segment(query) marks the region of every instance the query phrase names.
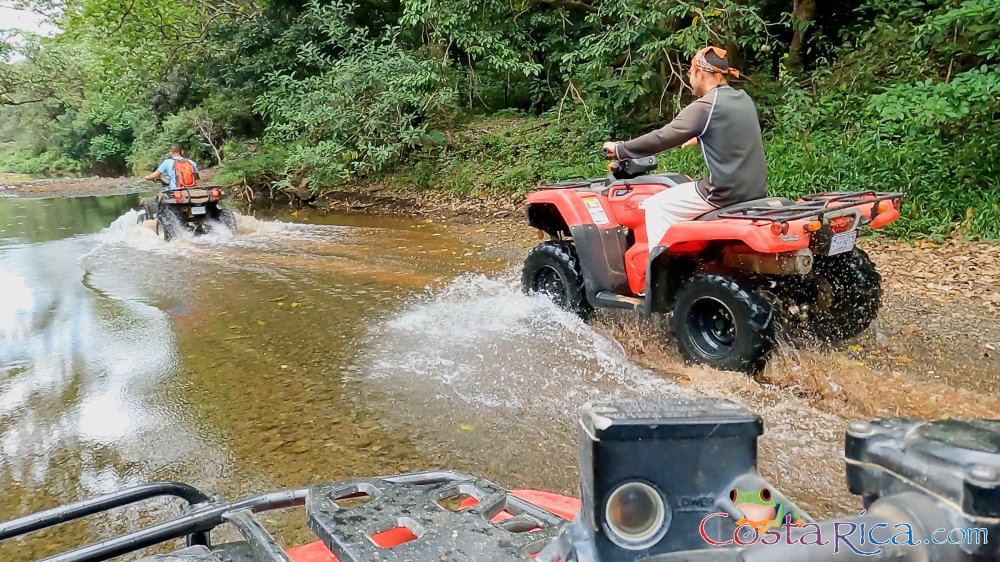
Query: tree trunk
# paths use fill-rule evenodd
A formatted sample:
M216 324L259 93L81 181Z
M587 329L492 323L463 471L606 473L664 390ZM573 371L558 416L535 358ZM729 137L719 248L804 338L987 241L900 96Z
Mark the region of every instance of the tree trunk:
M797 73L803 69L803 55L806 48L806 36L808 29L813 23L816 16L816 0L793 0L792 22L793 28L793 35L789 49L788 64L788 68Z
M723 48L727 51L727 56L730 66L735 68L741 71L745 70L743 65L745 61L742 50L739 45L735 42L735 38L741 36L743 31L739 26L735 25L727 30L727 39ZM735 0L735 3L741 7L746 5L746 0Z
M740 46L731 40L728 40L724 47L727 52L727 56L730 66L742 72L745 70L744 65L745 60Z
M196 122L196 126L203 138L207 141L211 148L216 159L217 164L221 165L222 161L222 156L220 151L215 142L215 138L214 123L208 119L198 119Z

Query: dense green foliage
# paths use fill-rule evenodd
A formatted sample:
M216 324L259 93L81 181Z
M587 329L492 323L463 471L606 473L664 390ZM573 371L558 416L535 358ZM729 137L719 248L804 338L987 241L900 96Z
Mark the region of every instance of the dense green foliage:
M627 137L666 121L691 98L684 83L689 55L708 42L725 46L749 79L741 83L757 101L766 140L772 190L789 195L832 189L897 189L907 192L906 219L895 228L898 233L942 236L954 233L1000 238L1000 131L995 125L1000 107L1000 4L994 0L831 0L704 0L230 0L218 4L197 0L67 0L55 22L64 31L57 36L4 44L2 55L16 48L24 58L0 67L0 170L35 173L74 169L118 174L155 165L170 142L181 142L202 165L221 165L221 179L256 186L307 185L319 189L368 178L401 187L466 192L528 190L542 180L600 172L595 148L602 139ZM696 173L704 167L695 149L665 153L662 167Z

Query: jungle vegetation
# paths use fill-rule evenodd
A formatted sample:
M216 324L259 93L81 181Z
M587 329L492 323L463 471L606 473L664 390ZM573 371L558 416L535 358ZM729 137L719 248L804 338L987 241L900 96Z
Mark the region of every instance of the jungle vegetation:
M406 189L438 189L464 193L525 191L544 181L580 174L600 174L599 142L638 134L663 123L692 98L685 82L689 57L708 43L725 47L746 78L737 83L755 98L765 135L772 191L789 195L844 189L903 190L908 197L898 235L1000 237L1000 102L1000 2L989 0L226 0L53 0L22 5L49 15L61 32L51 37L7 35L0 52L0 170L40 174L71 171L114 175L139 171L160 160L170 142L181 142L203 166L220 166L220 179L260 189L294 186L317 189L385 180ZM696 149L665 152L660 167L699 174L703 165Z

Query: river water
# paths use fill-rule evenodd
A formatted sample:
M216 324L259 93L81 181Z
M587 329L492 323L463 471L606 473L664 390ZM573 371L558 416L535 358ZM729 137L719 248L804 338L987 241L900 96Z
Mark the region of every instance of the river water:
M207 236L164 243L150 230L135 224L138 194L95 198L0 199L0 520L147 481L181 480L226 497L355 476L438 468L466 469L504 484L574 493L576 477L575 411L584 401L601 396L659 396L681 392L675 385L629 362L618 344L544 300L520 295L514 271L458 228L434 223L369 216L239 216L237 233L218 228ZM110 532L121 531L145 519L138 511L122 510L110 517L62 527L0 546L0 559L13 562L35 559ZM177 508L153 503L153 514Z

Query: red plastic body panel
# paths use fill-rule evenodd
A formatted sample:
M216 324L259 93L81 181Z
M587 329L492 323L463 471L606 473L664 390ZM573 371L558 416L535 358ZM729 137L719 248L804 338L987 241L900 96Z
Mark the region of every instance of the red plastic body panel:
M322 542L318 541L301 546L289 549L285 552L293 562L338 562L338 560Z
M700 251L710 242L727 241L741 242L759 253L771 253L790 252L808 247L810 239L803 226L809 221L796 221L789 224L788 232L783 235L771 233L771 223L767 221L752 221L741 219L718 219L709 221L695 221L683 222L672 225L658 245L668 245L670 253L688 253Z
M869 225L870 228L875 229L881 228L897 220L900 217L898 209L893 208L876 215Z
M548 492L533 490L510 490L512 495L548 511L567 520L572 520L580 510L581 503L578 499ZM314 542L305 545L289 549L285 552L293 562L338 562L338 560L322 542ZM413 540L413 534L406 528L400 528L381 533L373 538L379 547L388 548ZM461 509L473 506L478 503L476 499L469 497L459 505ZM501 521L510 517L510 513L502 512L494 517L493 521Z
M544 189L531 194L527 198L528 205L550 204L556 207L568 226L595 225L601 229L627 227L634 233L635 242L625 253L623 257L629 288L634 295L646 290L649 248L659 246L668 246L668 255L691 255L701 253L710 243L725 242L745 245L754 251L764 254L792 252L810 247L811 234L804 229L812 219L802 219L789 222L785 231L776 234L771 230L773 221L724 218L707 221L690 221L673 224L661 240L647 240L645 225L645 212L638 207L643 200L668 188L658 184L633 184L627 187L612 187L606 197L586 188ZM872 219L868 226L874 229L883 227L899 218L899 211L891 205ZM597 222L587 205L588 200L592 206L598 201L608 220ZM863 219L870 218L874 209L872 204L860 203L854 207Z
M611 228L619 226L615 221L605 198L589 190L568 189L555 189L538 191L529 195L527 199L527 205L544 204L550 204L556 207L566 224L570 227L588 224L596 224L585 203L585 199L593 199L599 202L612 222L608 224L597 225L603 228Z
M549 492L533 490L511 490L510 494L547 511L569 521L573 520L579 512L581 508L581 502L579 499Z
M611 189L608 196L602 196L590 190L572 188L543 190L530 194L527 199L527 204L552 204L557 208L569 227L590 224L602 229L627 227L634 233L635 243L628 249L623 257L630 290L634 293L644 290L649 245L646 234L645 223L645 211L638 206L647 198L668 188L662 185L654 185L642 184L632 186L625 192L620 195L615 194L625 189ZM597 224L583 199L599 201L608 219L605 224Z

